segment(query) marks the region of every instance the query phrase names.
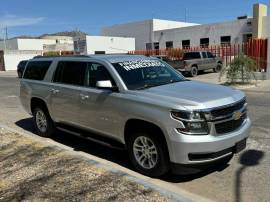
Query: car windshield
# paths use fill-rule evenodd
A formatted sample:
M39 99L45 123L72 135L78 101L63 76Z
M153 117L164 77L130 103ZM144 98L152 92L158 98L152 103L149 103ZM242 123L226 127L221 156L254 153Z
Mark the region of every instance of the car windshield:
M176 82L187 81L181 74L176 71L169 65L159 60L152 60L142 60L128 61L116 63L112 64L115 68L119 74L129 90L139 90L148 88L167 84Z

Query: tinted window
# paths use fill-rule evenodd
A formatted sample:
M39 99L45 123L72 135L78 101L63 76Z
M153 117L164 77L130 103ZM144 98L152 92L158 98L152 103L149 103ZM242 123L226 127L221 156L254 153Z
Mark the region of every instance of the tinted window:
M206 52L202 52L202 54L203 58L207 58L207 53Z
M221 42L221 45L230 45L231 41L231 36L221 36L221 40L220 38Z
M166 43L166 47L167 49L172 48L173 48L173 41L167 41Z
M207 52L208 56L208 58L214 58L214 56L211 52Z
M86 62L66 61L64 62L59 62L57 68L55 72L54 78L54 82L62 83L67 84L76 85L80 85L80 86L84 85L84 80L87 64Z
M200 45L204 47L208 47L209 45L209 38L201 38L200 41Z
M140 60L138 61L126 61L118 63L113 63L113 65L121 77L128 89L133 90L138 90L151 87L163 85L176 82L185 81L186 79L180 74L173 70L174 69L161 61L157 60Z
M202 58L201 57L199 52L187 52L189 53L185 53L183 57L184 60L198 59Z
M185 48L189 48L190 46L190 40L182 40L182 47Z
M53 61L31 61L33 62L29 62L25 71L24 76L23 78L27 79L38 80L43 80L46 73L48 69L52 62Z
M21 61L18 65L19 68L24 68L27 63L27 61Z
M102 65L97 63L88 63L87 68L85 83L86 86L92 87L96 87L97 80L98 81L103 81L110 80L113 86L115 86L116 85L110 74L106 68Z

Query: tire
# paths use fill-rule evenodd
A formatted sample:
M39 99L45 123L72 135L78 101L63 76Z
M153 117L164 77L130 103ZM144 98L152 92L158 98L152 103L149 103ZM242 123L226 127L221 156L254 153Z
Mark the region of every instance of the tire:
M163 141L163 145L160 140L152 135L153 134L142 132L137 132L133 134L132 134L127 142L127 146L128 152L131 162L136 170L141 173L147 176L153 177L157 177L161 176L165 174L169 171L169 159L167 149L165 145L164 147L164 143ZM135 150L140 147L134 145L138 145L142 139L147 140L150 149L151 148L152 148L152 152L157 154L150 154L151 149L149 150L144 150L144 154L140 151ZM141 163L137 160L141 157L140 154L143 155L148 155L148 157L146 156L141 158L143 159L145 164L143 167ZM149 155L151 156L152 156L152 161L150 160ZM152 146L153 146L154 144L155 150L154 150Z
M198 70L197 66L193 66L191 67L190 76L192 77L196 77L198 74Z
M53 136L53 135L55 131L55 126L53 121L50 116L48 112L48 110L43 107L38 107L40 106L36 107L35 107L33 111L34 118L34 122L35 128L37 132L38 135L44 137L49 137Z
M220 72L222 68L222 64L220 63L216 64L218 65L212 70L216 73Z

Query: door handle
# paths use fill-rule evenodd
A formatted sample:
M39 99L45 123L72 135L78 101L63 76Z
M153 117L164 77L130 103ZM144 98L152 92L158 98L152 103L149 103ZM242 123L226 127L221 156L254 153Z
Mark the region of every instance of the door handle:
M51 89L50 91L54 94L60 93L59 92L59 90L55 89Z
M84 100L89 98L89 96L88 95L80 94L81 99Z

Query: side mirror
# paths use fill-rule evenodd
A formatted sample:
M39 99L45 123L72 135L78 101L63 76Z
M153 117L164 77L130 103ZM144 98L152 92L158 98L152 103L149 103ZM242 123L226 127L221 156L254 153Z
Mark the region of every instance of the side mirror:
M109 89L113 91L118 91L118 87L117 86L113 86L110 80L105 80L101 81L97 81L96 86L97 88L104 89Z

